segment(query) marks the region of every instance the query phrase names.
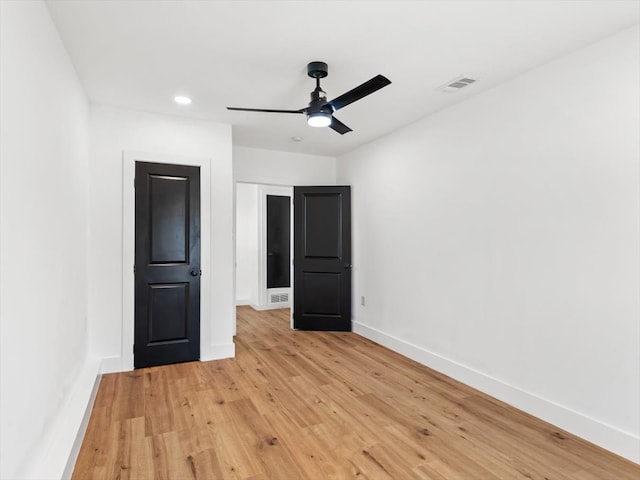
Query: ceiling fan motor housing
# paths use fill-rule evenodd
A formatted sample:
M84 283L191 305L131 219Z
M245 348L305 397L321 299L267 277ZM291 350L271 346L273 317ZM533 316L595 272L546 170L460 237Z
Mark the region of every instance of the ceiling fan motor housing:
M310 94L310 102L307 108L308 112L321 112L333 113L333 109L331 107L327 102L326 97L326 93L318 85Z
M328 65L324 62L316 61L314 62L310 62L307 67L308 76L312 78L325 78L328 74Z

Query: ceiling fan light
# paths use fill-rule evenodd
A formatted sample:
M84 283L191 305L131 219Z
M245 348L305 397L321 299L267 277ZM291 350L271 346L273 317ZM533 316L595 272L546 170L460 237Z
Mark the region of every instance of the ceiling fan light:
M309 126L316 127L326 127L330 126L332 121L331 118L331 114L323 112L316 112L318 113L309 114L307 120Z

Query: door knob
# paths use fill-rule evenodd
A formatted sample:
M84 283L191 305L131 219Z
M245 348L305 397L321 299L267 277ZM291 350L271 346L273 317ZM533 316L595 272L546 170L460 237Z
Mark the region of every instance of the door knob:
M349 270L352 268L352 264L345 264L344 267L344 269Z
M200 273L200 271L196 269L193 269L190 271L190 275L194 277L198 276Z

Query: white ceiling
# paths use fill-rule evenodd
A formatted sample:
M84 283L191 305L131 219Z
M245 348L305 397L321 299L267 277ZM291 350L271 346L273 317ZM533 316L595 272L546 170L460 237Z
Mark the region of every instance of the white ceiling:
M234 145L326 155L339 155L434 112L505 81L525 71L640 22L639 0L539 0L325 1L82 0L48 0L48 6L91 102L154 112L206 119L232 124ZM307 62L322 61L329 63L329 75L321 84L331 99L380 73L388 77L393 84L337 112L335 116L355 130L342 136L329 129L309 128L303 115L231 112L225 106L296 109L306 107L315 82L305 74ZM453 95L440 92L437 87L462 74L478 79L477 83ZM172 99L177 94L189 95L194 100L190 106L177 106ZM297 143L290 139L296 135L304 139Z

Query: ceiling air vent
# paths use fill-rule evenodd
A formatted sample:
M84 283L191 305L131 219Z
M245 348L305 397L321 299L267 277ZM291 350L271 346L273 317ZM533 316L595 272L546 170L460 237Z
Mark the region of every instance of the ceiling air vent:
M465 87L477 82L475 79L464 76L460 76L456 78L437 88L440 90L447 93L456 92Z

